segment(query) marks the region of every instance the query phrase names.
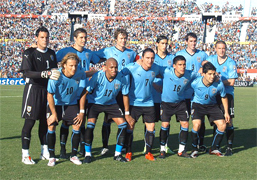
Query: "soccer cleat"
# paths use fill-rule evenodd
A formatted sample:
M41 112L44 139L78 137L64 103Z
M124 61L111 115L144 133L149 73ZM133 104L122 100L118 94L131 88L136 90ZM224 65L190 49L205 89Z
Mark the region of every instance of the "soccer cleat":
M156 159L154 157L152 153L148 152L145 156L145 158L151 161L155 161Z
M127 161L131 161L132 159L132 152L128 152L128 154L127 152L125 157Z
M206 153L207 151L207 147L205 145L201 145L199 148L199 152L201 152Z
M159 157L160 159L164 159L166 154L166 152L165 151L161 151Z
M190 158L197 158L198 156L198 151L194 150L194 152L193 150L190 156L192 157Z
M114 160L122 162L127 162L127 160L128 159L124 158L121 154L117 156L114 156Z
M50 154L48 153L43 153L42 155L41 153L40 159L43 160L49 160L50 156Z
M227 147L225 154L225 156L232 156L233 155L232 150L232 148Z
M51 167L55 166L56 160L56 158L49 158L49 161L47 165Z
M102 148L101 153L100 153L102 156L107 154L109 150L108 148Z
M167 145L165 148L165 153L170 154L175 154Z
M86 156L84 160L83 159L83 163L88 164L92 162L92 157L90 156Z
M191 158L191 156L187 154L187 152L185 150L179 153L178 151L178 156L180 157Z
M66 150L62 150L61 149L59 158L62 159L68 159L66 152Z
M26 164L27 165L31 165L35 164L35 163L31 157L29 156L24 157L22 159L22 163Z
M218 150L211 150L210 148L209 153L211 155L215 155L220 157L224 157L224 155Z
M70 161L76 165L81 165L82 163L77 156L72 156L74 157L70 157Z

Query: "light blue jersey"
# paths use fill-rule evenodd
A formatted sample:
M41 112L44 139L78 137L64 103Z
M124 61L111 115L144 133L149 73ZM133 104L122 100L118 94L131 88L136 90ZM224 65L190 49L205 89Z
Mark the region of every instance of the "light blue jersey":
M147 71L142 68L139 64L135 62L136 63L131 63L126 66L121 72L125 75L130 75L131 80L129 81L131 82L130 87L129 93L130 105L143 107L154 106L152 91L153 86L152 84L155 78L159 73L159 66L155 64L153 64L151 68Z
M160 74L163 76L163 85L162 100L163 102L174 103L178 103L184 100L185 100L185 90L188 85L190 85L190 82L199 76L201 76L200 74L189 70L185 70L185 74L181 77L180 78L176 76L175 71L176 70L172 67L168 67L166 68L161 68Z
M199 103L199 104L208 105L217 104L216 98L217 94L220 94L221 97L225 97L226 95L226 93L224 85L221 81L216 82L212 82L214 83L208 87L204 85L203 81L203 77L199 77L193 81L191 85L191 86L194 90L194 96L192 102Z
M158 54L155 54L155 56L154 63L160 66L161 67L168 67L172 66L173 62L174 55L168 53L165 57L165 58L162 59ZM156 91L156 90L154 87L152 90L154 103L161 103L161 92ZM160 78L155 78L153 83L158 84L156 85L162 86L163 84L163 80Z
M222 64L219 64L217 55L212 55L214 56L209 56L207 59L207 61L211 62L216 68L216 72L218 72L221 76L221 80L224 81L222 80L234 79L238 78L237 71L236 62L232 59L228 57L227 56L227 60ZM234 96L234 87L232 86L225 86L226 92L228 94L230 94Z
M113 58L117 60L118 64L118 71L121 71L126 65L135 61L136 59L137 54L132 50L127 48L123 51L121 51L114 46L110 47L104 48L100 50L95 52L96 55L100 58L107 58L105 59Z
M79 51L72 47L67 47L60 50L56 53L57 61L60 62L67 53L73 53L77 54L81 61L79 63L80 68L84 70L84 71L88 71L90 66L90 62L94 64L98 63L100 59L99 57L94 54L91 50L84 48L82 52Z
M86 89L90 93L88 97L88 102L91 103L103 105L108 105L117 104L116 97L121 90L123 95L127 95L129 92L129 83L121 72L118 72L117 76L111 82L108 80L104 71L98 71L98 72L94 74L89 82L89 84Z
M69 78L64 75L62 71L62 68L59 69L60 73L60 79L56 80L49 79L47 89L48 92L55 95L53 96L55 103L55 105L72 105L77 104L77 101L81 95L82 91L85 89L87 80L86 77L85 73L83 70L77 69L76 73L71 77Z
M184 56L186 60L186 68L187 70L191 70L195 72L198 72L201 67L202 62L207 59L208 55L203 51L196 49L196 52L192 55L189 54L186 50L187 49L180 50L182 51L177 52L175 56L180 55ZM185 93L186 99L191 99L193 95L193 90L189 85L186 89Z

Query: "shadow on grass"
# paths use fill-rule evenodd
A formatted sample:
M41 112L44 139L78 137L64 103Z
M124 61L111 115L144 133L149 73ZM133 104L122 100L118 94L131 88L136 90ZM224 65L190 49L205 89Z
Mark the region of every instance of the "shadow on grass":
M17 139L18 137L18 139L22 137L20 136L15 136L11 137L8 137L0 138L0 140L4 140Z

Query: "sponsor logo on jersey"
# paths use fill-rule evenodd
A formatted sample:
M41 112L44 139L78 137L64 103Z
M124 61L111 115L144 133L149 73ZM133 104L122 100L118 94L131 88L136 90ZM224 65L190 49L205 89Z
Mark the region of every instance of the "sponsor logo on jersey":
M114 84L115 89L117 90L119 88L120 84Z
M213 87L212 92L214 95L217 91L217 89L215 88L214 89Z
M41 61L41 57L37 57L37 60Z
M152 77L155 77L155 72L152 72Z
M226 72L227 68L228 67L224 66L222 71L225 72Z
M32 109L32 107L31 106L27 106L27 112L29 112L30 113Z
M27 58L30 56L26 54L25 55L24 53L24 57Z
M54 56L52 55L50 55L50 58L53 62L54 60Z
M201 57L197 57L197 61L200 62L201 62Z
M137 74L137 75L141 77L141 74Z

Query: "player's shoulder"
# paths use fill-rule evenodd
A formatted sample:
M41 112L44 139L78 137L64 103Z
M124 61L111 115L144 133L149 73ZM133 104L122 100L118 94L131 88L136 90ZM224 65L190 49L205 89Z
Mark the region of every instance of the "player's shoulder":
M36 51L36 48L33 48L31 47L27 49L24 51L24 54L31 54Z
M55 54L55 51L49 48L48 49L47 53L48 51L48 53Z
M177 52L176 52L175 56L182 55L183 55L187 52L186 51L184 48L183 50L181 50Z
M228 56L227 59L228 64L229 63L236 64L236 61L231 58Z
M212 61L216 59L217 59L217 55L212 55L208 56L206 60L208 61Z
M201 76L197 77L197 78L193 80L192 84L199 84L202 80L202 76Z
M91 49L83 48L83 52L89 53L93 53L93 51L89 50Z

